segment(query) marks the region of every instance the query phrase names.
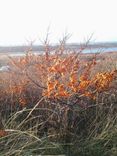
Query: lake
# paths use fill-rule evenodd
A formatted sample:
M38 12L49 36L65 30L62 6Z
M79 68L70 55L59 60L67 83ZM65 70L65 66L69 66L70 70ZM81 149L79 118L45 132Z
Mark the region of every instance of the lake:
M91 49L87 48L82 51L84 52L82 53L96 53L109 52L113 52L117 51L117 47L112 47L108 48L89 48ZM12 52L6 55L13 57L22 56L26 55L25 54L25 52L19 52L15 53L13 52L12 54ZM34 54L38 54L36 55L41 54L44 52L42 51L38 52L34 52ZM78 51L77 49L76 51Z

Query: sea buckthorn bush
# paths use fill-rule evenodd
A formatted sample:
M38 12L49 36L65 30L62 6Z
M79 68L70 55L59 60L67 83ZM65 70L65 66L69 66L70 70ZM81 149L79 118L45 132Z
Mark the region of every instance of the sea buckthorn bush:
M38 137L42 139L45 135L53 142L66 143L73 143L76 141L75 138L86 138L87 136L94 137L102 132L104 127L108 122L101 123L101 117L105 120L110 111L109 109L111 105L111 113L115 114L115 110L116 94L116 77L117 73L116 69L106 70L104 71L96 70L99 65L99 61L97 61L98 54L91 54L90 59L85 58L85 54L82 53L82 48L75 52L64 49L62 44L54 49L49 49L49 45L45 45L45 51L41 54L34 54L33 51L29 51L23 56L15 58L9 56L9 65L11 69L8 73L5 72L1 73L0 80L1 91L0 92L0 103L2 117L6 122L5 127L7 130L0 129L0 137L10 136L12 141L12 133L23 134L24 142L26 141L26 136L24 136L24 132L29 138L29 142L31 142L32 138L38 140ZM19 148L26 146L21 142ZM95 122L99 123L99 127L96 127ZM7 144L10 146L10 143Z

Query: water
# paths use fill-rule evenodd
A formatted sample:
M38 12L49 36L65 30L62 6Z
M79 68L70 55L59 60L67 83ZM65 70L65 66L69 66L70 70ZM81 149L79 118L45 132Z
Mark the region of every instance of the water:
M117 47L111 47L109 48L95 48L87 49L83 50L83 53L93 53L106 52L117 52Z
M94 53L107 52L113 52L117 51L117 47L111 47L109 48L89 48L91 49L88 48L83 50L83 53ZM7 55L13 57L21 56L25 56L26 53L24 52L18 52L16 53L11 53ZM34 52L34 54L38 54L36 55L41 54L44 52L41 51L39 52ZM78 50L77 49L77 51L78 51Z
M24 56L27 54L24 52L16 52L18 53L14 53L6 54L9 56L14 57L18 57L21 56L19 57ZM41 52L34 52L32 53L37 55L43 53Z

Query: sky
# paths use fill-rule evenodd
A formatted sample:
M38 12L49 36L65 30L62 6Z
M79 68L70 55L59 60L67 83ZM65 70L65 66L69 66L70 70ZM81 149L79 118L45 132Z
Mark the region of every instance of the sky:
M117 13L117 0L0 0L0 45L6 46L11 45L23 45L28 43L31 41L35 41L35 44L39 44L45 39L47 32L48 27L49 29L49 37L50 43L57 43L63 37L65 33L70 34L71 38L67 41L70 43L75 43L82 42L86 40L93 34L92 41L99 42L113 41L117 41L117 17L116 19Z

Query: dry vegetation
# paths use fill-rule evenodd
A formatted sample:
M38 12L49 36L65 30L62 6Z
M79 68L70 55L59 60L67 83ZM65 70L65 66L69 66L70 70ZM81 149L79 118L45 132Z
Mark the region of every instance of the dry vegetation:
M68 52L62 44L53 51L49 50L49 45L45 43L45 51L43 55L35 55L32 51L28 51L25 56L16 58L9 57L9 65L12 70L8 72L1 72L0 77L0 116L1 114L0 123L0 156L9 155L20 156L43 154L63 154L75 156L81 155L82 156L113 156L117 154L117 129L116 120L117 86L116 53L107 55L108 54L82 54L82 48L77 52Z

